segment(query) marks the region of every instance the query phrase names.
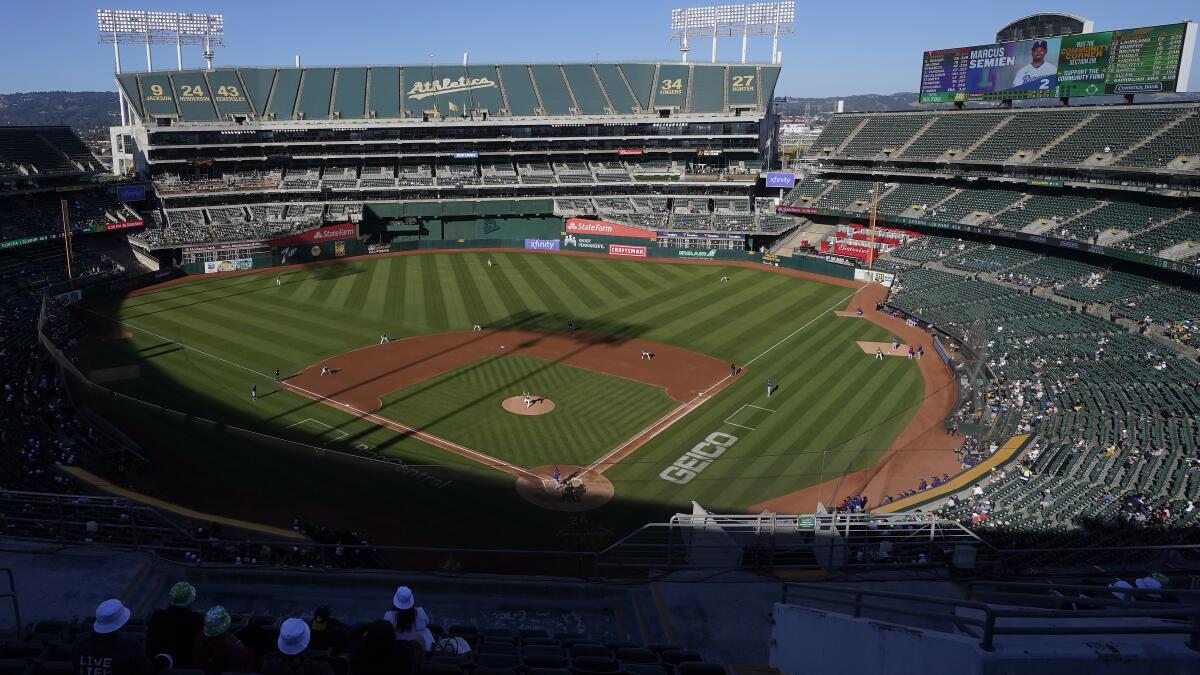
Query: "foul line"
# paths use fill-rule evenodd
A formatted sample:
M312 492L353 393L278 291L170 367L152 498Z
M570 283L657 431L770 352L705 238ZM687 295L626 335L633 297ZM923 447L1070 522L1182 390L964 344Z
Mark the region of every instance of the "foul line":
M321 402L329 402L345 408L355 413L361 418L366 418L382 426L394 429L398 427L405 433L435 447L451 450L468 458L493 467L503 467L510 472L516 472L540 479L538 475L524 468L479 452L445 439L440 438L400 423L357 408L351 405L286 382L280 382L281 387L295 390ZM121 320L87 309L88 312L195 352L264 378L273 377L215 355Z
M723 386L734 376L726 375L699 393L690 401L676 408L654 422L635 435L587 466L581 473L585 474L603 465L598 473L602 473L621 460L608 465L608 461L632 444L636 443L640 446L650 441L711 398L706 396L719 386ZM867 287L865 284L824 310L800 327L747 362L742 368L745 368L799 333Z

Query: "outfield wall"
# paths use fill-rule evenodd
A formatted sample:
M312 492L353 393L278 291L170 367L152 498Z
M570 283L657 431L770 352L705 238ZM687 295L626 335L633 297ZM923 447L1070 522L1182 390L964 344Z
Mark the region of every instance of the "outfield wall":
M393 241L389 244L365 244L355 239L275 249L271 254L247 258L241 270L283 268L299 264L365 257L403 252L476 249L510 249L520 251L552 251L606 254L623 258L664 260L761 262L768 266L802 271L842 279L854 279L855 268L817 258L801 257L782 257L745 250L691 249L657 246L653 240L622 237L564 237L559 229L552 238L511 238L429 239ZM205 275L205 263L190 263L182 266L182 271L192 275Z

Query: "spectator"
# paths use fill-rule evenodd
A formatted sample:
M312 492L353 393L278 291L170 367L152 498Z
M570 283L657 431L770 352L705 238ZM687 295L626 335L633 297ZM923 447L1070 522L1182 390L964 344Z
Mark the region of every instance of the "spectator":
M231 618L227 610L219 605L211 608L205 613L202 631L197 635L193 648L192 667L203 670L207 673L219 673L227 671L249 672L254 668L255 654L230 632Z
M333 669L328 661L314 657L305 656L304 652L309 647L311 636L310 626L300 618L289 618L282 623L277 640L278 653L264 660L261 675L333 675Z
M422 646L415 640L397 641L392 624L385 620L380 620L368 625L363 642L351 655L351 668L354 675L414 675L419 671L422 660Z
M195 588L187 582L178 582L171 587L168 608L155 610L149 621L146 644L146 655L153 658L163 655L169 656L168 667L176 663L182 665L191 663L193 646L197 636L203 628L203 617L191 608L196 596Z
M405 586L397 587L393 597L393 610L385 613L384 618L392 624L395 629L397 640L415 640L421 644L424 653L429 653L433 645L433 639L432 634L428 628L428 616L423 608L415 606L415 600L411 589Z
M349 630L339 621L331 616L331 611L329 607L323 606L317 608L309 624L311 633L309 648L318 651L328 650L330 654L343 654L348 651L352 636Z
M118 599L108 599L97 607L91 633L75 645L72 658L76 675L147 675L150 671L149 664L139 645L133 638L117 633L130 619L131 611Z

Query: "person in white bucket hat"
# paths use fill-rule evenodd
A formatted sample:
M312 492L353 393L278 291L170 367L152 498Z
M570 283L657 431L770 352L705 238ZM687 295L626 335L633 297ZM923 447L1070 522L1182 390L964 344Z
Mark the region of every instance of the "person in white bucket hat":
M311 657L305 654L311 638L311 628L304 620L296 618L288 618L281 624L277 641L279 653L264 660L260 675L333 675L333 669L329 662L320 657Z
M415 606L415 600L412 590L406 586L401 586L396 589L392 599L393 610L386 612L384 618L395 627L397 640L412 640L418 642L426 654L431 651L434 642L432 634L428 627L429 622L427 614L423 608Z
M96 673L102 668L107 675L148 675L149 663L140 646L132 637L119 633L120 629L130 620L131 612L120 600L114 598L102 602L97 608L91 634L76 644L72 658L77 674Z

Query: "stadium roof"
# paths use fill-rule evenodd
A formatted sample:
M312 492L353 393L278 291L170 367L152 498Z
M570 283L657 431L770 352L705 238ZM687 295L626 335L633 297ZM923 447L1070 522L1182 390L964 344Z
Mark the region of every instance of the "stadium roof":
M745 110L764 111L770 103L779 71L778 65L742 64L683 64L676 62L630 63L519 64L454 66L432 65L287 68L241 68L126 74L116 76L123 93L143 122L166 116L185 122L222 122L238 116L265 121L306 120L419 119L428 114L451 118L486 112L494 118L656 114L662 108L673 108L672 114L719 114Z

